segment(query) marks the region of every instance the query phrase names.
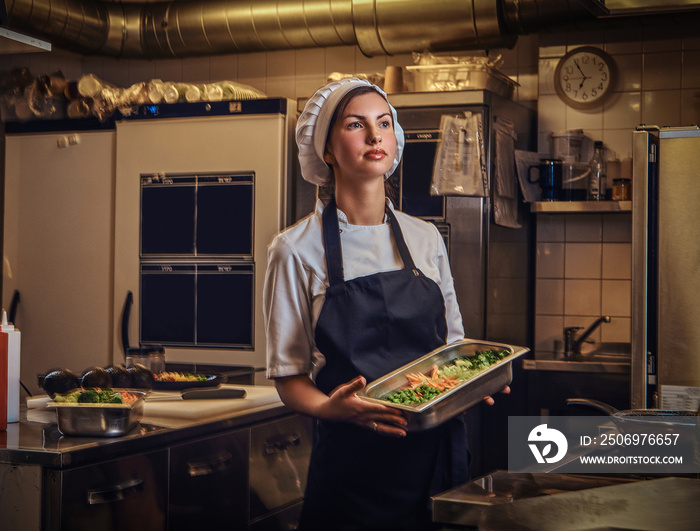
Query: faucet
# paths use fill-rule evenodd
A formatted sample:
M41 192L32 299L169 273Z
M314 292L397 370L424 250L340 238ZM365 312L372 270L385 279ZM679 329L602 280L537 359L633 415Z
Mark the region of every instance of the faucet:
M576 335L579 330L583 329L583 327L566 327L564 330L564 358L570 358L581 355L581 346L592 333L599 326L604 322L608 324L611 320L610 316L603 316L596 319L577 339Z

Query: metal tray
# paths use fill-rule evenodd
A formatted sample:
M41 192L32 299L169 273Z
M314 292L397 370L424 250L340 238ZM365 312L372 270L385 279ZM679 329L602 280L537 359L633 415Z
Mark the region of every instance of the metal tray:
M141 396L132 405L120 404L101 404L63 403L49 402L46 407L56 409L58 429L63 435L70 436L115 437L124 435L133 429L143 417L145 392L128 390L132 394Z
M418 431L433 428L468 409L481 401L484 397L496 393L512 382L512 361L530 351L528 348L479 340L463 339L439 348L412 362L368 384L358 395L365 400L400 409L407 420L407 431ZM407 405L388 402L383 398L407 384L406 374L415 372L428 373L435 364L439 367L449 364L456 358L474 355L478 350L505 349L510 351L509 355L495 364L485 369L468 380L428 401L423 403Z

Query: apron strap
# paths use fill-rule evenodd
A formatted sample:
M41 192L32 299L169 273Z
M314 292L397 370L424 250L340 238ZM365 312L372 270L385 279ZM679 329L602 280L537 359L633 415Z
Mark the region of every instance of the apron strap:
M344 275L342 263L342 253L336 203L334 197L331 197L322 214L323 230L323 239L329 282L331 286L344 282ZM415 270L415 265L404 239L400 226L395 215L389 206L386 206L386 212L395 242L404 265L405 269Z
M404 268L413 270L416 269L412 257L404 240L401 228L395 215L388 205L386 207L387 218L388 217L396 245L397 245L400 255L404 264Z
M335 198L332 196L329 202L324 209L322 216L323 226L323 243L325 252L326 264L329 277L329 283L331 286L344 282L344 276L342 262L342 252L340 240L338 219Z

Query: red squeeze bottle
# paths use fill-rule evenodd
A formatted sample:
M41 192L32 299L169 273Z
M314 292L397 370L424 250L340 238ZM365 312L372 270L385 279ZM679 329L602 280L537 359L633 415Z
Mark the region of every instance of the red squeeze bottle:
M5 333L0 338L0 431L5 431L7 427L8 399L8 337Z

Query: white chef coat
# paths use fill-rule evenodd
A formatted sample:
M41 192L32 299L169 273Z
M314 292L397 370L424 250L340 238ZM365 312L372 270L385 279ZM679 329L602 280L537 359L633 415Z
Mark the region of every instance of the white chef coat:
M324 302L326 289L329 285L322 236L322 215L324 204L317 199L315 211L275 237L268 248L268 264L263 295L263 310L267 341L267 378L307 374L313 379L325 363L325 359L315 346L314 330ZM465 336L445 245L442 236L433 224L394 210L391 202L387 200L398 220L406 243L416 266L440 287L445 302L448 344ZM338 214L345 281L380 272L401 269L403 265L388 223L366 226L349 224L346 215L338 208Z

